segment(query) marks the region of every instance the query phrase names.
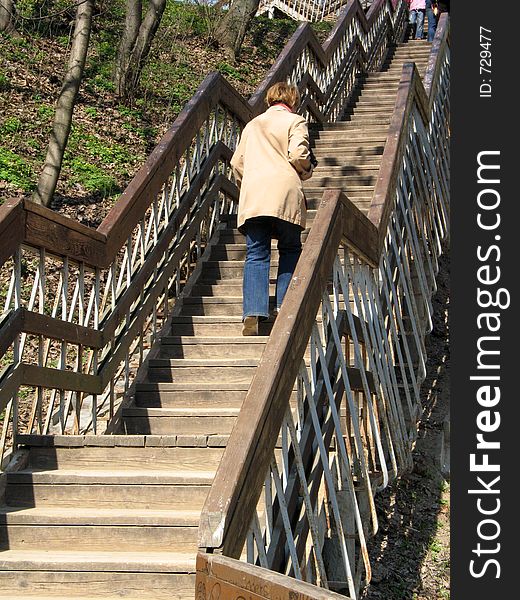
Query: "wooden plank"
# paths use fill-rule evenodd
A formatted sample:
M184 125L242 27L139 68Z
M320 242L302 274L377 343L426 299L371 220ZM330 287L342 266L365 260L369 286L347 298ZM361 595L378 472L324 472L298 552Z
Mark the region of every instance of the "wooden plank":
M414 63L408 63L403 66L403 71L399 86L394 110L388 131L388 135L381 161L380 168L372 202L368 214L368 218L378 230L379 235L378 254L380 254L384 237L386 233L386 227L390 213L393 207L393 192L396 186L399 167L399 159L402 154L406 142L405 133L405 127L413 102L413 80L415 69Z
M24 233L24 241L28 244L44 248L51 253L61 256L67 256L73 260L84 262L92 266L108 266L111 261L107 262L106 251L106 237L95 230L85 226L56 212L25 199L24 206L26 214L26 221Z
M432 86L437 79L438 72L441 67L439 57L442 57L446 49L450 27L449 26L449 22L448 13L443 13L440 17L437 26L434 40L433 41L426 72L423 81L426 94L430 99L430 102L433 99L435 91Z
M21 385L36 386L52 389L58 389L79 391L91 394L98 394L102 393L101 380L100 376L82 374L76 372L37 366L38 365L26 364L22 364L22 376Z
M25 229L25 214L23 200L9 200L0 206L0 238L2 242L0 245L0 265L3 265L5 261L13 255L16 249L22 241Z
M13 370L12 365L7 375L4 375L0 385L0 412L4 410L11 399L22 384L23 378L23 369L21 364L18 364Z
M199 471L201 465L210 469L216 468L223 452L222 448L164 446L130 447L114 446L110 447L94 446L85 446L78 448L54 447L30 447L30 454L31 468L46 469L60 468L69 469L76 468L105 469L109 468L121 470L131 470L137 468L159 470L171 470L173 464L181 471ZM25 438L19 438L19 443L25 443ZM103 436L111 439L116 436Z
M197 556L196 569L197 573L196 592L198 600L208 600L219 597L228 600L238 600L242 599L255 600L273 599L282 600L349 600L346 596L338 594L272 571L224 556L199 552Z
M43 596L54 597L57 589L67 600L84 600L86 592L88 600L111 598L132 598L132 590L136 590L137 597L142 599L142 590L146 590L147 597L156 600L184 600L193 596L195 576L190 574L161 572L124 572L125 566L123 561L112 560L114 566L112 571L98 569L90 571L43 570L16 570L16 564L9 564L9 570L2 570L0 561L0 590L23 590L23 596Z
M379 259L379 253L377 252L378 230L372 221L342 192L340 197L344 206L343 215L343 235L347 242L352 247L373 266L377 266Z
M42 335L48 338L66 341L71 343L93 348L103 348L106 343L105 336L101 331L69 322L42 314L27 310L23 307L23 332L31 334Z

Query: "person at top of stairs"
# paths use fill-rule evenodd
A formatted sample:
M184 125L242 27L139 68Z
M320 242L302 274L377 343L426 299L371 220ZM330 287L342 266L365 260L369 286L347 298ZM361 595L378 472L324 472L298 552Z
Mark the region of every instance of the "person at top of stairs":
M269 88L266 95L267 110L249 122L243 130L240 141L231 160L231 164L236 181L240 189L238 213L238 229L246 238L246 255L243 279L243 335L258 335L258 322L269 317L269 274L271 255L271 242L273 238L278 240L279 261L276 285L276 312L280 307L301 252L301 231L305 228L306 216L306 205L302 183L311 177L313 169L309 145L309 135L306 120L294 112L301 100L297 87L280 81Z
M428 23L428 41L432 42L434 37L437 23L433 8L434 0L409 0L409 7L410 13L409 18L409 22L412 28L412 37L414 34L414 25L415 27L415 39L419 40L423 38L423 28L425 16L426 15Z

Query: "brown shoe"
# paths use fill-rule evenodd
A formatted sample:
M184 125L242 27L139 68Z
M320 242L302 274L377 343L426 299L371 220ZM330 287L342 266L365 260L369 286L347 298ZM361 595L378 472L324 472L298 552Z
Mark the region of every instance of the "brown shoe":
M259 321L258 316L246 316L243 322L242 336L258 336L258 323Z

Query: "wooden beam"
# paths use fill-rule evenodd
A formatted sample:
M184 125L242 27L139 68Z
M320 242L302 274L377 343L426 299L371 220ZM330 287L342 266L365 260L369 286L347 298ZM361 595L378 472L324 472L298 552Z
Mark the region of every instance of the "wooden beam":
M269 599L286 600L350 600L347 597L285 575L224 556L199 552L197 556L196 566L197 578L197 588L196 592L198 600L210 600L214 598L220 598L228 600L265 600Z

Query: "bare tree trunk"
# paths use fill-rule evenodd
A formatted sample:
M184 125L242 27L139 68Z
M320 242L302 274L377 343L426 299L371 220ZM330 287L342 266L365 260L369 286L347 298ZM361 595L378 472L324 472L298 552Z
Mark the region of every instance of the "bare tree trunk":
M9 32L14 30L15 3L14 0L0 0L0 32Z
M137 39L142 21L142 0L127 0L125 23L125 27L118 51L114 74L114 79L118 95L123 96L125 91L120 87L124 81L124 77L129 67L130 55Z
M131 99L139 83L140 77L154 38L162 18L166 5L166 0L150 0L144 19L142 17L142 0L128 0L124 34L119 48L117 64L114 79L118 95L126 100Z
M215 32L215 41L224 47L230 59L235 60L238 56L247 30L250 22L258 10L259 0L233 0L228 12L219 24Z
M74 107L83 74L90 37L94 0L75 0L77 7L74 33L68 67L64 77L62 88L58 99L52 132L50 138L44 165L33 200L37 203L48 206L53 198L61 169L64 154L71 128Z

